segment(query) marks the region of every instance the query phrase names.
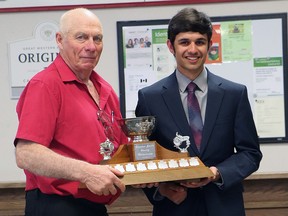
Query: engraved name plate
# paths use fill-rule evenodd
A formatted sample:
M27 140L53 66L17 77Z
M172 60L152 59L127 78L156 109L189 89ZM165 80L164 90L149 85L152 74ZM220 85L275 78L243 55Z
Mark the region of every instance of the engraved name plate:
M136 161L141 160L151 160L156 159L156 148L155 143L148 142L146 143L139 143L134 145L134 149L135 159Z

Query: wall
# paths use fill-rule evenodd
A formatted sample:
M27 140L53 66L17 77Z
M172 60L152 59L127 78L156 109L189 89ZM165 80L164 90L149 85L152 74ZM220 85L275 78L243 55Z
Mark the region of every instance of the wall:
M7 48L9 42L31 37L35 26L40 22L52 20L57 22L63 11L42 11L38 12L0 13L0 28L2 32L0 44L0 97L1 101L0 106L0 166L0 183L9 182L21 182L25 180L22 170L18 169L15 164L14 150L13 141L17 126L17 119L15 111L17 100L10 100L10 79ZM100 63L96 69L104 78L112 84L118 94L119 90L118 79L118 66L116 24L117 21L161 19L169 19L179 10L188 5L171 5L169 6L162 6L126 8L106 8L93 10L100 18L104 27L104 49ZM197 4L189 5L205 12L210 16L227 16L232 15L255 14L287 12L288 6L288 1L282 0L274 1L258 1L227 3L201 4ZM261 146L264 156L261 166L258 173L274 173L288 172L287 163L288 165L288 157L285 155L288 150L288 143L283 144L262 144ZM267 41L267 43L273 43L273 41ZM269 25L266 30L269 31Z

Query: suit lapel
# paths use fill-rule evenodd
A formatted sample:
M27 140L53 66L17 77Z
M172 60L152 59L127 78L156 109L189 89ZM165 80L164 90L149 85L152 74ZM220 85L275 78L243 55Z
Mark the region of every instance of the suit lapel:
M223 88L218 87L223 83L217 79L214 75L209 72L208 73L208 90L207 103L205 116L205 120L202 137L201 150L201 154L203 153L208 143L209 139L210 136L213 130L218 113L224 96L224 92Z
M173 74L168 77L166 81L163 85L163 89L162 96L167 108L168 109L173 120L177 126L178 127L174 130L180 134L178 135L193 137L189 124L186 117L185 113L180 96L179 92L179 88L176 77L175 72ZM188 149L190 155L192 156L197 155L199 154L196 146L194 142L194 139L190 139L191 144L189 148ZM176 132L175 135L176 137Z
M185 131L182 131L183 126L183 122L185 122L185 126L189 126L186 117L182 104L181 99L179 93L179 89L175 73L173 73L169 78L165 84L164 82L162 96L165 103L169 111L179 130L179 132L183 133Z

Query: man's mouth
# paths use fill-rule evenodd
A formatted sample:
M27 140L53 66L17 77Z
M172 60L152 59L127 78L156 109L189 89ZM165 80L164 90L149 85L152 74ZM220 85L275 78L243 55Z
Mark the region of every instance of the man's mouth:
M195 56L187 56L186 59L188 59L190 61L196 61L200 58L199 57Z

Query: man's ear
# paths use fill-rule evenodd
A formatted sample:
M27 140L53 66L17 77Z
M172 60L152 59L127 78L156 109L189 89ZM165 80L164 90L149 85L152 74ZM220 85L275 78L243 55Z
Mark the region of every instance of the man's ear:
M167 46L170 52L175 56L175 50L173 45L169 39L168 39L166 43L167 43Z
M213 44L213 42L214 41L210 40L208 48L208 52L209 51Z
M59 32L57 32L56 35L56 42L59 48L59 49L63 49L62 43L63 39L62 34Z

